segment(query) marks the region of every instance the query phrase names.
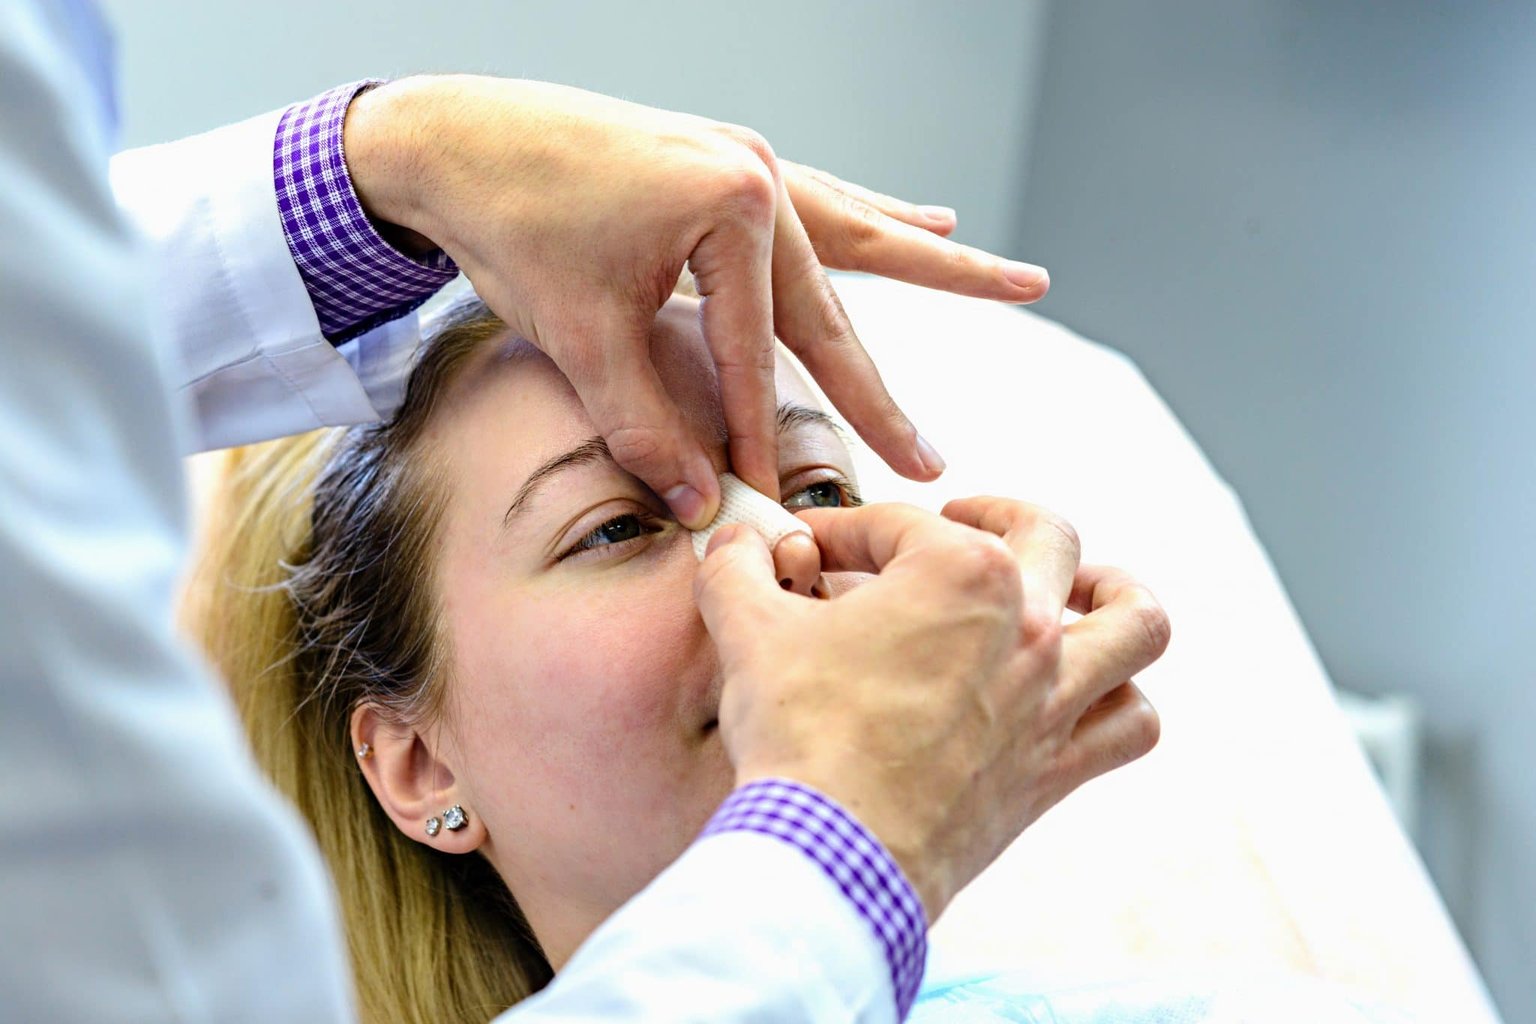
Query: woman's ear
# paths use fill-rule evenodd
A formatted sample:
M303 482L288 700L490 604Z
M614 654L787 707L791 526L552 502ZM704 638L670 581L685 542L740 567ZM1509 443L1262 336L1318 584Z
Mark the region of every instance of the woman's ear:
M417 730L393 724L376 704L366 703L354 709L350 724L352 746L362 773L380 806L404 835L446 853L471 853L485 843L489 835L471 806L462 805L453 770L440 756L441 752Z

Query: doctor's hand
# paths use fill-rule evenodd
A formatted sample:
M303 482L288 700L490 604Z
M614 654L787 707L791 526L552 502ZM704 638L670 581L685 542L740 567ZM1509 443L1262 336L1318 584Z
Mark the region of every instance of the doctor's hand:
M716 471L652 369L648 328L687 264L702 296L702 328L718 371L732 467L749 485L771 496L777 493L773 334L794 351L851 425L898 472L915 479L936 478L944 464L892 400L830 287L821 265L868 271L967 294L1013 302L1034 301L1049 287L1044 271L949 242L953 212L914 206L777 158L763 138L747 129L537 82L457 76L406 78L360 94L349 108L343 141L352 182L367 211L396 241L425 248L439 246L452 256L493 311L552 358L572 383L617 460L663 497L685 526L701 527L713 517L719 495Z
M880 838L911 880L932 923L957 891L997 857L1020 832L1083 782L1144 755L1157 741L1159 719L1130 679L1160 656L1169 638L1168 619L1147 590L1116 569L1079 567L1077 539L1070 526L1039 508L1004 499L978 498L949 505L942 517L899 504L802 513L813 529L825 571L878 572L876 578L826 601L781 589L772 556L758 534L739 526L720 530L696 576L695 595L720 656L724 681L718 724L739 785L765 777L794 778L840 802ZM1084 617L1064 627L1061 614L1068 604Z

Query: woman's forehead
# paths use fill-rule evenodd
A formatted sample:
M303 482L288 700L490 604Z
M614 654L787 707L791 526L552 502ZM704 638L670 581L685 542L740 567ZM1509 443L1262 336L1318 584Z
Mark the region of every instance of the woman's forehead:
M447 411L451 420L467 414L476 419L493 412L503 419L515 405L537 422L564 421L563 427L585 436L600 433L566 374L547 355L527 341L513 337L509 330L474 356L454 384ZM726 436L715 363L700 329L697 300L675 295L659 311L648 336L648 356L659 384L697 437L722 441ZM778 402L790 401L817 409L820 404L783 347L776 346L774 383ZM634 374L627 361L596 350L572 365L573 372L630 393L635 382L617 377L622 373Z

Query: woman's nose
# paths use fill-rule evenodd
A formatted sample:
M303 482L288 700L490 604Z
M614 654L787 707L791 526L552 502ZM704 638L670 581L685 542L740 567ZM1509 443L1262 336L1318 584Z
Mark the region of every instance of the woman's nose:
M811 537L802 533L793 533L780 540L773 552L776 575L783 589L810 597L820 578L821 562L819 549Z

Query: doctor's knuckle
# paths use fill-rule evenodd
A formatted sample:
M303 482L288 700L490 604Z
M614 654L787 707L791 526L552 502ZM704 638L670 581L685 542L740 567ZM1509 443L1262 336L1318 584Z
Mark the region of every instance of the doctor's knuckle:
M1020 586L1019 568L1009 548L998 538L992 535L979 533L956 545L953 564L957 576L965 581L977 594L997 600L1015 597Z
M1128 621L1137 634L1138 646L1150 660L1159 657L1166 649L1171 639L1171 623L1166 611L1149 590L1138 584L1134 584L1126 595Z
M1045 529L1058 534L1066 548L1072 554L1073 560L1081 560L1081 539L1075 527L1063 517L1043 509L1034 508L1038 524Z
M750 153L757 161L766 166L771 167L776 163L776 155L767 139L760 133L748 127L735 124L725 124L721 126L721 131L727 139L737 147Z
M941 247L941 263L953 278L963 280L975 276L980 269L977 258L972 251L963 246L953 243L945 242Z
M771 382L776 368L776 347L772 336L756 337L744 335L736 335L725 338L714 357L715 369L723 384L749 384Z
M1034 650L1052 658L1060 651L1064 628L1059 615L1050 612L1041 606L1039 602L1031 602L1026 594L1026 605L1020 617L1020 627L1026 642Z
M843 258L857 265L863 262L885 237L884 215L862 200L840 193L837 202L838 217L834 241Z
M720 191L721 201L731 215L747 222L757 224L772 223L777 197L777 190L771 173L767 167L759 162L741 161L720 171L717 177L717 185Z
M1130 710L1132 721L1131 734L1127 742L1132 761L1153 750L1159 741L1161 727L1159 714L1149 701L1143 697Z
M1160 736L1160 724L1155 711L1143 700L1140 704L1119 711L1118 727L1105 742L1101 755L1103 762L1100 769L1107 771L1129 764L1144 756L1152 750Z
M627 468L655 469L673 454L669 440L659 428L632 424L619 426L608 433L605 439L609 450L616 462Z
M804 300L808 305L805 311L819 327L821 332L813 344L831 353L843 356L855 353L860 344L838 295L828 283L814 289L812 294Z

